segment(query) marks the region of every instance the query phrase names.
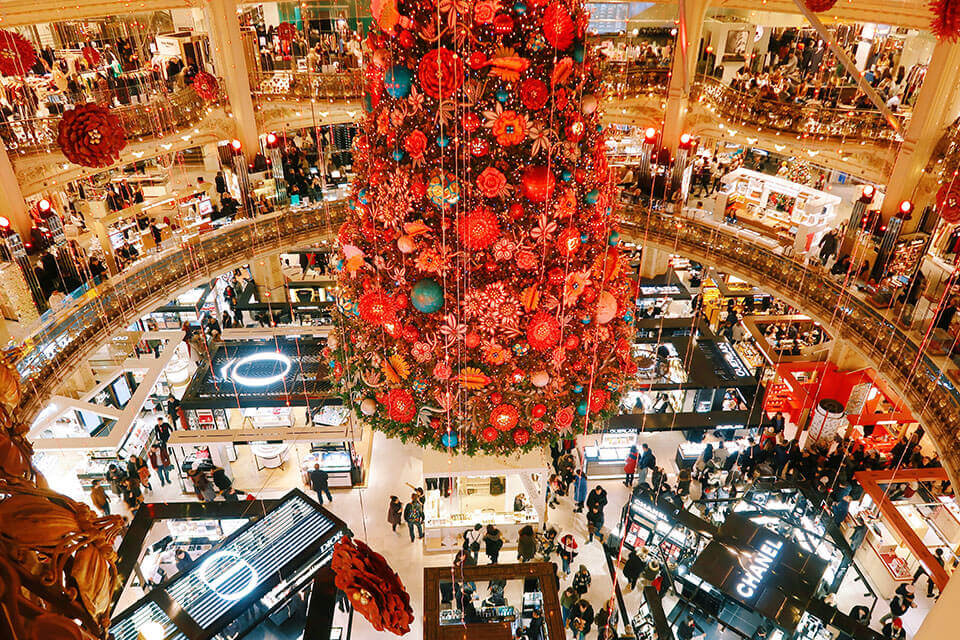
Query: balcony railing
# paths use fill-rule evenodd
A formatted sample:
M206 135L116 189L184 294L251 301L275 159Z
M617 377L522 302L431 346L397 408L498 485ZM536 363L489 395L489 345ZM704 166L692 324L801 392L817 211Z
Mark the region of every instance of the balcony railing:
M692 99L699 100L724 119L747 126L823 139L847 139L861 141L893 141L897 139L897 133L880 111L836 108L809 104L803 105L761 98L756 94L740 92L712 77L700 76L694 88ZM893 116L901 132L905 131L908 120L905 116Z
M128 141L133 141L161 137L197 123L202 119L211 104L219 104L223 98L219 98L213 103L204 102L190 86L175 92L155 95L143 103L117 107L112 110L120 119L124 127ZM9 152L23 155L58 150L56 140L61 116L8 121L0 124L0 138Z
M335 74L313 73L302 71L284 71L264 72L251 79L251 86L256 87L254 93L259 103L286 98L328 100L356 99L362 97L362 72L358 69L349 69Z
M899 329L890 320L849 290L841 287L821 271L751 243L729 230L629 205L624 209L624 235L731 271L779 294L820 319L836 334L852 341L873 363L877 370L899 389L917 417L937 441L945 467L952 473L960 468L960 447L955 446L960 424L960 394L935 361L922 351L922 340ZM240 221L227 228L186 241L182 246L118 276L93 289L33 332L20 349L17 366L25 379L25 397L19 414L25 420L36 413L71 367L99 345L157 305L163 304L172 292L202 279L209 279L236 264L289 246L314 242L331 237L345 209L336 202L325 207L290 209L267 216Z
M632 63L614 63L608 62L603 65L603 75L605 88L608 96L615 96L622 99L627 99L654 91L665 91L669 83L670 68L662 66L645 66Z

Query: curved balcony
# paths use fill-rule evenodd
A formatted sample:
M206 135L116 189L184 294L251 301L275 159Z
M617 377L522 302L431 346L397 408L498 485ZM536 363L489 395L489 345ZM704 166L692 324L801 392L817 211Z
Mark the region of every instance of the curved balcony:
M709 76L699 76L691 98L707 105L715 113L727 120L737 124L822 140L846 140L884 142L898 142L899 134L879 111L848 108L833 108L823 105L806 104L802 105L775 100L763 99L758 95L738 91L717 79ZM899 131L904 131L909 120L907 116L894 116Z
M960 422L960 393L946 377L942 365L922 352L923 338L898 329L889 318L831 280L823 272L753 244L738 235L735 228L720 227L631 206L624 209L624 235L644 245L655 246L726 270L771 291L821 321L831 333L848 339L895 388L937 443L941 459L955 482L960 465L960 448L955 446ZM20 349L17 366L27 381L19 415L27 423L75 364L117 332L164 301L175 291L263 255L279 252L282 248L313 243L331 238L345 210L338 203L322 208L297 208L250 220L196 238L93 289L35 330Z

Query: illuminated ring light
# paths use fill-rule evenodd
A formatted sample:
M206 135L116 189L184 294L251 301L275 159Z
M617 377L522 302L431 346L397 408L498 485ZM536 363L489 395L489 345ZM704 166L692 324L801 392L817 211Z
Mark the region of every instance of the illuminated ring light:
M293 362L288 356L279 352L262 352L249 355L239 359L224 368L224 376L228 377L237 383L245 386L258 387L268 386L284 379L291 370ZM281 372L266 376L250 376L239 373L240 368L256 362L272 362L281 364Z
M219 551L207 558L200 566L196 577L208 588L223 600L234 601L239 600L251 592L258 583L259 576L257 570L248 562L235 552L231 551ZM242 570L248 572L248 577L237 586L228 591L222 591L221 587L232 581ZM225 558L232 558L236 561L225 569L213 566ZM208 576L212 571L216 574L212 577Z

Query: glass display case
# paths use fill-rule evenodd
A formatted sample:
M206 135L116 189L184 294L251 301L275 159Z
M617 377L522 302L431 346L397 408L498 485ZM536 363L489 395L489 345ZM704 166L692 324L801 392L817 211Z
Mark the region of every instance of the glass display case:
M601 479L622 478L624 462L630 451L630 447L637 445L638 431L634 428L627 429L609 429L601 435L596 445L583 447L583 459L588 479Z
M301 458L301 465L302 479L306 487L310 487L309 478L309 472L314 469L314 464L319 464L321 469L328 473L328 482L331 487L350 487L360 481L362 461L351 441L343 442L318 442L312 443L310 452Z
M682 443L678 446L675 460L679 469L692 468L703 452L706 447L707 442L692 442L688 441ZM744 438L737 438L739 439L725 441L721 443L715 441L711 442L715 450L721 444L727 452L728 456L735 456L747 448L749 442Z

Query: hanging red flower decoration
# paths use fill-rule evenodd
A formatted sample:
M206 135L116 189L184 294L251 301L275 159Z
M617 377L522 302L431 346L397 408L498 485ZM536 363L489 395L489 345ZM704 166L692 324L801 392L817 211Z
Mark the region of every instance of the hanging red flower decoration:
M411 393L405 389L393 389L389 391L386 399L387 411L389 418L397 422L406 424L412 421L416 414L416 406L415 401Z
M57 143L67 159L76 164L92 167L105 167L119 159L120 151L126 146L125 131L118 117L108 109L95 103L78 104L64 113L58 127Z
M960 182L952 181L942 185L939 190L936 199L936 204L938 212L943 219L948 223L953 224L960 222Z
M200 70L194 77L192 84L194 90L200 98L206 102L214 101L219 96L219 84L217 78L211 74Z
M481 437L485 442L490 443L494 442L499 436L499 432L495 427L489 426L483 429L481 433Z
M466 248L472 250L481 250L490 246L500 236L500 229L496 214L488 208L482 207L461 216L458 225L458 234L461 244Z
M559 2L553 2L545 11L542 19L544 38L558 50L567 50L573 43L575 26L565 6Z
M836 4L837 0L805 0L806 6L813 12L817 13L830 10Z
M358 303L358 310L361 318L366 322L375 326L379 326L385 322L393 320L395 314L393 300L381 289L374 289L364 294L360 299Z
M408 633L414 618L409 596L397 573L391 568L383 556L373 551L364 542L344 536L336 544L330 565L335 575L335 584L347 597L354 609L368 620L377 631L387 631L399 636Z
M929 5L934 17L931 23L931 30L934 35L940 39L945 40L955 40L960 39L960 0L933 0Z
M533 111L539 110L545 106L549 98L549 90L545 82L537 78L528 78L521 84L520 91L521 100L525 107Z
M538 351L545 351L557 345L560 338L560 325L558 320L551 314L544 312L538 312L532 318L527 330L527 340L531 347Z
M446 99L451 97L463 83L464 79L463 65L460 58L447 48L442 47L432 49L424 55L419 64L418 75L422 90L427 95L436 99Z
M521 428L515 430L512 435L514 442L519 446L524 446L529 442L530 438L530 434L528 430Z
M512 429L517 425L519 418L519 412L516 407L510 404L502 404L495 407L491 412L490 419L491 425L502 431L508 431Z
M283 22L278 25L276 32L281 41L288 42L292 41L297 36L297 30L295 26L288 22Z
M81 53L87 63L91 67L95 67L99 65L101 61L101 54L93 47L88 45L81 48Z
M36 53L32 44L18 33L7 30L0 30L0 73L6 76L26 74L36 61Z

